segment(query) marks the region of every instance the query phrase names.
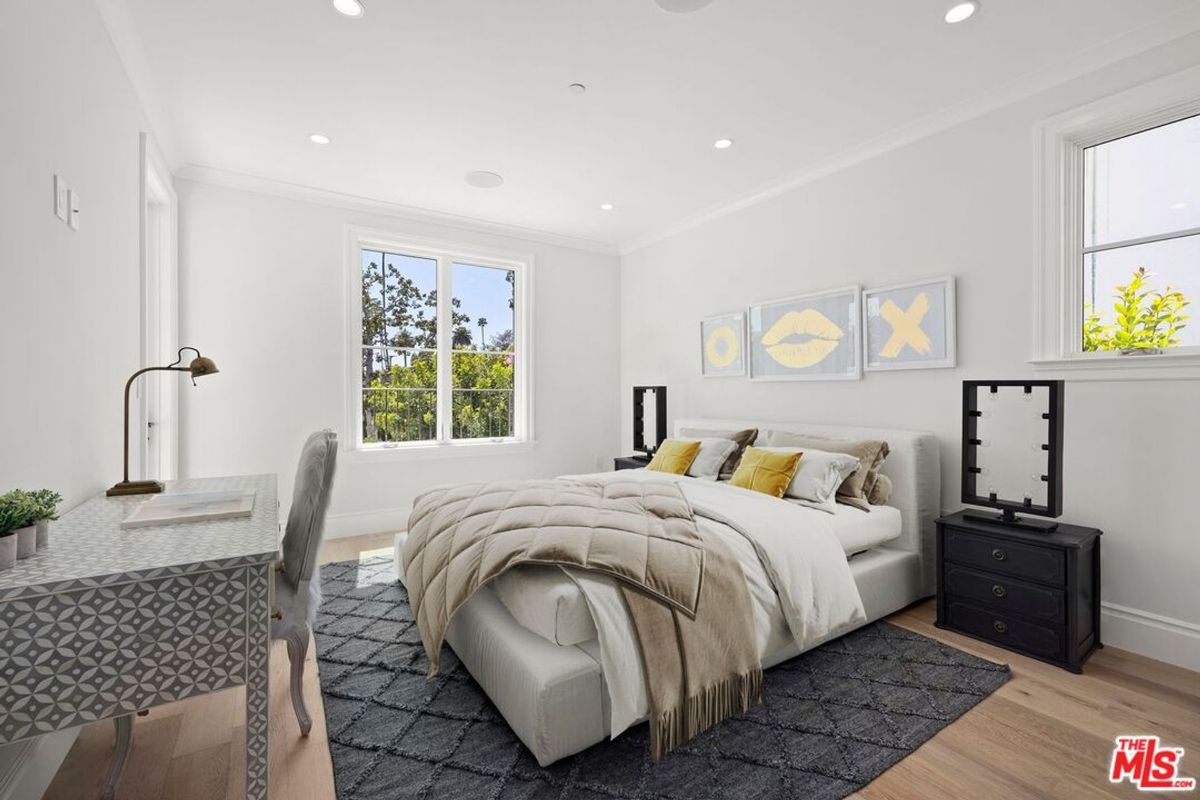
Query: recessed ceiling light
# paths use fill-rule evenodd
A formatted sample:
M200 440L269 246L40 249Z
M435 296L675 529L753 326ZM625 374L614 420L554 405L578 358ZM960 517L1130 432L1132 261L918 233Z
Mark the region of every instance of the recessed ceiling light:
M655 0L655 3L664 10L674 13L690 13L701 9L710 4L713 0Z
M490 189L500 187L504 182L502 175L487 171L474 171L468 173L465 177L466 182L470 185L479 188Z
M602 211L610 211L614 210L615 206L611 203L604 203L599 206Z
M720 138L715 141L713 146L717 149L728 149L734 144L734 140L727 138Z
M314 133L309 136L311 142L320 145L328 145L331 141L329 137L323 134L318 133Z
M947 23L954 24L962 22L970 18L979 10L980 4L974 0L969 0L966 2L961 2L954 5L947 11L944 18Z
M1169 207L1173 210L1185 210L1189 208L1189 204L1186 202L1179 202L1174 204Z
M358 18L362 17L365 11L365 7L360 0L333 0L332 5L336 10L346 16L354 18Z
M583 95L587 90L586 84L578 83L572 83L567 88L570 93L574 95Z

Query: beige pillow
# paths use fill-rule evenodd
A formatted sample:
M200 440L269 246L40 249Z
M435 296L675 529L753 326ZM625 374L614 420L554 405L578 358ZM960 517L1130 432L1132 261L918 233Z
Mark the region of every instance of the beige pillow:
M852 455L860 460L861 466L840 485L837 492L837 500L869 512L869 494L876 484L880 469L889 452L889 447L886 442L878 440L855 441L824 438L818 436L780 431L770 431L766 445L774 447L788 447L809 448Z
M893 484L890 478L883 473L879 473L875 484L868 494L868 500L871 505L886 505L893 493Z
M719 473L719 480L730 480L746 447L755 440L758 434L758 429L749 429L738 431L689 428L682 428L679 432L679 437L689 439L720 438L733 440L737 445L735 449L727 458L721 467Z

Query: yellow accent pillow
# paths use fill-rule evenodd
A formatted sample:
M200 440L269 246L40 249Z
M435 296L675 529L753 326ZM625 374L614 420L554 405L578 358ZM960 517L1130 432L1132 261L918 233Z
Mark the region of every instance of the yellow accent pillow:
M778 498L782 498L798 468L803 452L774 452L749 446L745 451L739 464L731 479L732 485L770 495Z
M675 439L665 439L645 469L649 470L679 475L685 474L700 451L701 442Z

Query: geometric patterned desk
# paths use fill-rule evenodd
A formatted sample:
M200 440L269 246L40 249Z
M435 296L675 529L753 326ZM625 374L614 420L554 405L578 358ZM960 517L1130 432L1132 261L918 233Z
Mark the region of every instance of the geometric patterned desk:
M268 783L268 714L269 592L280 539L275 475L169 481L166 492L257 489L252 517L123 530L118 526L133 507L149 498L95 496L54 522L50 547L0 573L0 745L240 685L246 685L246 800L266 800Z

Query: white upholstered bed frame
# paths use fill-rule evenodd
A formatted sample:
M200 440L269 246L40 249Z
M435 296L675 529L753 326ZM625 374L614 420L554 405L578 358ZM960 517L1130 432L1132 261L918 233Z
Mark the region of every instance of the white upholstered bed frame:
M558 646L518 624L487 586L454 616L445 640L542 766L603 741L609 734L609 702L595 641L575 646ZM890 455L881 470L893 480L894 492L889 504L901 511L902 531L898 538L851 558L851 568L870 623L934 593L934 520L940 513L940 468L938 444L933 434L904 430L745 420L696 418L676 420L675 433L683 428L783 430L841 439L882 439L890 444ZM764 659L764 667L772 666L799 653L796 648ZM397 572L403 576L400 560L405 533L396 537Z

